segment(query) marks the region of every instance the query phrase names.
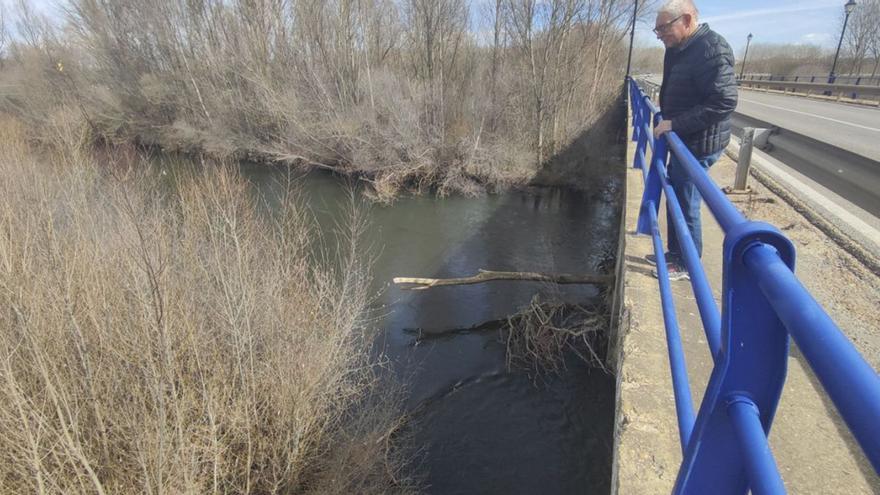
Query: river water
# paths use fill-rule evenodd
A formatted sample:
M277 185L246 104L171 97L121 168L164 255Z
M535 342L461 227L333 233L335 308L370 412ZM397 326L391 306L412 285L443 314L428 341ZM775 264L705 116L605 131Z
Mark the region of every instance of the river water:
M430 494L465 494L608 493L611 464L615 377L574 360L563 373L539 376L507 368L505 346L497 330L473 329L485 323L502 320L528 305L534 294L571 303L597 302L602 296L595 286L558 286L529 282L500 282L408 292L391 284L392 277L461 277L475 274L478 269L570 273L590 273L605 269L616 253L620 208L615 183L611 182L590 194L554 188L542 188L476 198L416 196L400 199L391 206L373 206L368 209L370 228L364 243L371 247L376 260L371 267L380 335L378 350L390 359L393 371L406 385L406 409L412 413L418 459L411 467ZM348 187L332 176L314 173L302 179L307 201L320 223L330 228L346 208ZM242 172L269 198L281 185L283 172L266 167L245 165Z

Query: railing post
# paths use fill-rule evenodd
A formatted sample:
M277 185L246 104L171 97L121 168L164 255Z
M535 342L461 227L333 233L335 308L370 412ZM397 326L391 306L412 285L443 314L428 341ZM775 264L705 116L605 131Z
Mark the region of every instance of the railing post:
M793 244L773 226L756 222L743 222L732 226L725 237L723 254L722 325L722 343L674 489L673 494L693 494L744 495L749 488L749 480L746 475L747 462L744 456L731 454L739 451L739 438L728 411L728 404L738 396L747 396L759 411L760 423L765 436L769 432L785 379L787 364L789 340L787 331L743 260L745 251L759 243L774 247L789 268L793 269L795 257Z
M638 140L641 127L641 118L642 114L640 105L642 101L638 95L638 89L634 80L629 79L629 95L631 106L631 112L633 127L632 141L636 142Z
M640 155L646 153L647 143L647 137L645 136L645 132L640 129L644 126L640 125L640 128L637 140L637 144L633 158L632 168L642 168L639 159Z
M650 209L654 210L655 216L659 210L660 200L662 189L662 182L659 176L659 168L657 162L666 164L668 155L668 147L664 138L654 140L654 148L644 189L643 194L636 232L637 234L648 235L652 234L652 226Z
M638 93L638 105L640 112L638 129L637 144L633 159L633 168L642 168L640 161L639 162L640 156L646 156L648 139L653 139L653 137L646 134L644 128L646 123L650 121L650 112L645 101L644 102L645 97L640 90Z

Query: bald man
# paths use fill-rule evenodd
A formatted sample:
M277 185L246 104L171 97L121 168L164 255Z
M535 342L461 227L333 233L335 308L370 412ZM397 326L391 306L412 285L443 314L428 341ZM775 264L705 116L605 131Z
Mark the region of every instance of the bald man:
M660 93L660 104L664 119L654 128L655 137L672 130L680 137L703 168L707 169L716 162L730 140L731 130L730 118L738 103L733 51L723 37L711 30L707 24L698 24L698 9L691 0L669 0L661 7L656 18L654 33L665 44L664 75ZM698 190L685 173L677 158L672 153L668 167L668 177L680 204L698 254L702 254L700 207L702 199ZM689 279L683 264L681 247L668 213L667 252L666 257L671 280ZM656 264L656 259L650 255L649 261Z

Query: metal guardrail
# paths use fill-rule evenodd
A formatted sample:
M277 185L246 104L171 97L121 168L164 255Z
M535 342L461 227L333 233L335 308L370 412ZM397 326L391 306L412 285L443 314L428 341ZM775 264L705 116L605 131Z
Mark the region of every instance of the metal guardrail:
M855 99L875 100L880 98L880 86L858 85L837 83L800 81L781 81L777 80L771 81L767 81L743 79L739 81L740 86L748 88L765 88L810 95L817 94Z
M820 83L833 83L845 85L864 86L880 86L880 76L867 76L861 75L843 76L837 75L832 78L828 75L783 75L761 74L747 74L742 77L742 81L793 82Z
M646 183L636 232L651 235L653 239L683 457L673 494L744 494L749 490L756 495L786 493L767 439L785 380L790 336L796 343L875 469L880 473L880 378L794 275L795 251L793 244L773 225L747 220L722 193L674 131L656 140L651 129L662 118L660 111L631 78L628 83L636 150L633 167L641 169ZM663 194L680 242L714 365L698 414L694 415L689 383L657 216ZM678 158L725 233L723 249L722 311L717 308L709 282L665 171L670 150Z

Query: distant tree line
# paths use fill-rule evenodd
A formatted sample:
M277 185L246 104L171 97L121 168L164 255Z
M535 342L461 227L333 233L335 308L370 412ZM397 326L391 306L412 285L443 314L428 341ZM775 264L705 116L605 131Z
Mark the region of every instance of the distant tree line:
M219 156L315 165L365 174L389 192L429 184L460 191L523 180L595 122L604 113L619 90L632 2L621 0L493 0L487 3L457 0L71 0L59 5L64 19L54 25L20 0L5 24L18 34L4 46L0 108L27 121L37 133L81 124L91 140L139 143Z
M819 75L828 74L832 66L839 34L843 27L844 18L843 13L835 31L834 45L830 46L821 46L814 44L786 43L784 44L755 42L750 45L745 72L778 75ZM880 77L880 0L859 0L849 19L843 40L837 70L838 74ZM637 46L634 55L633 66L637 73L662 73L664 48L657 41L656 45L647 45ZM742 67L745 45L741 45L737 51L737 75Z

